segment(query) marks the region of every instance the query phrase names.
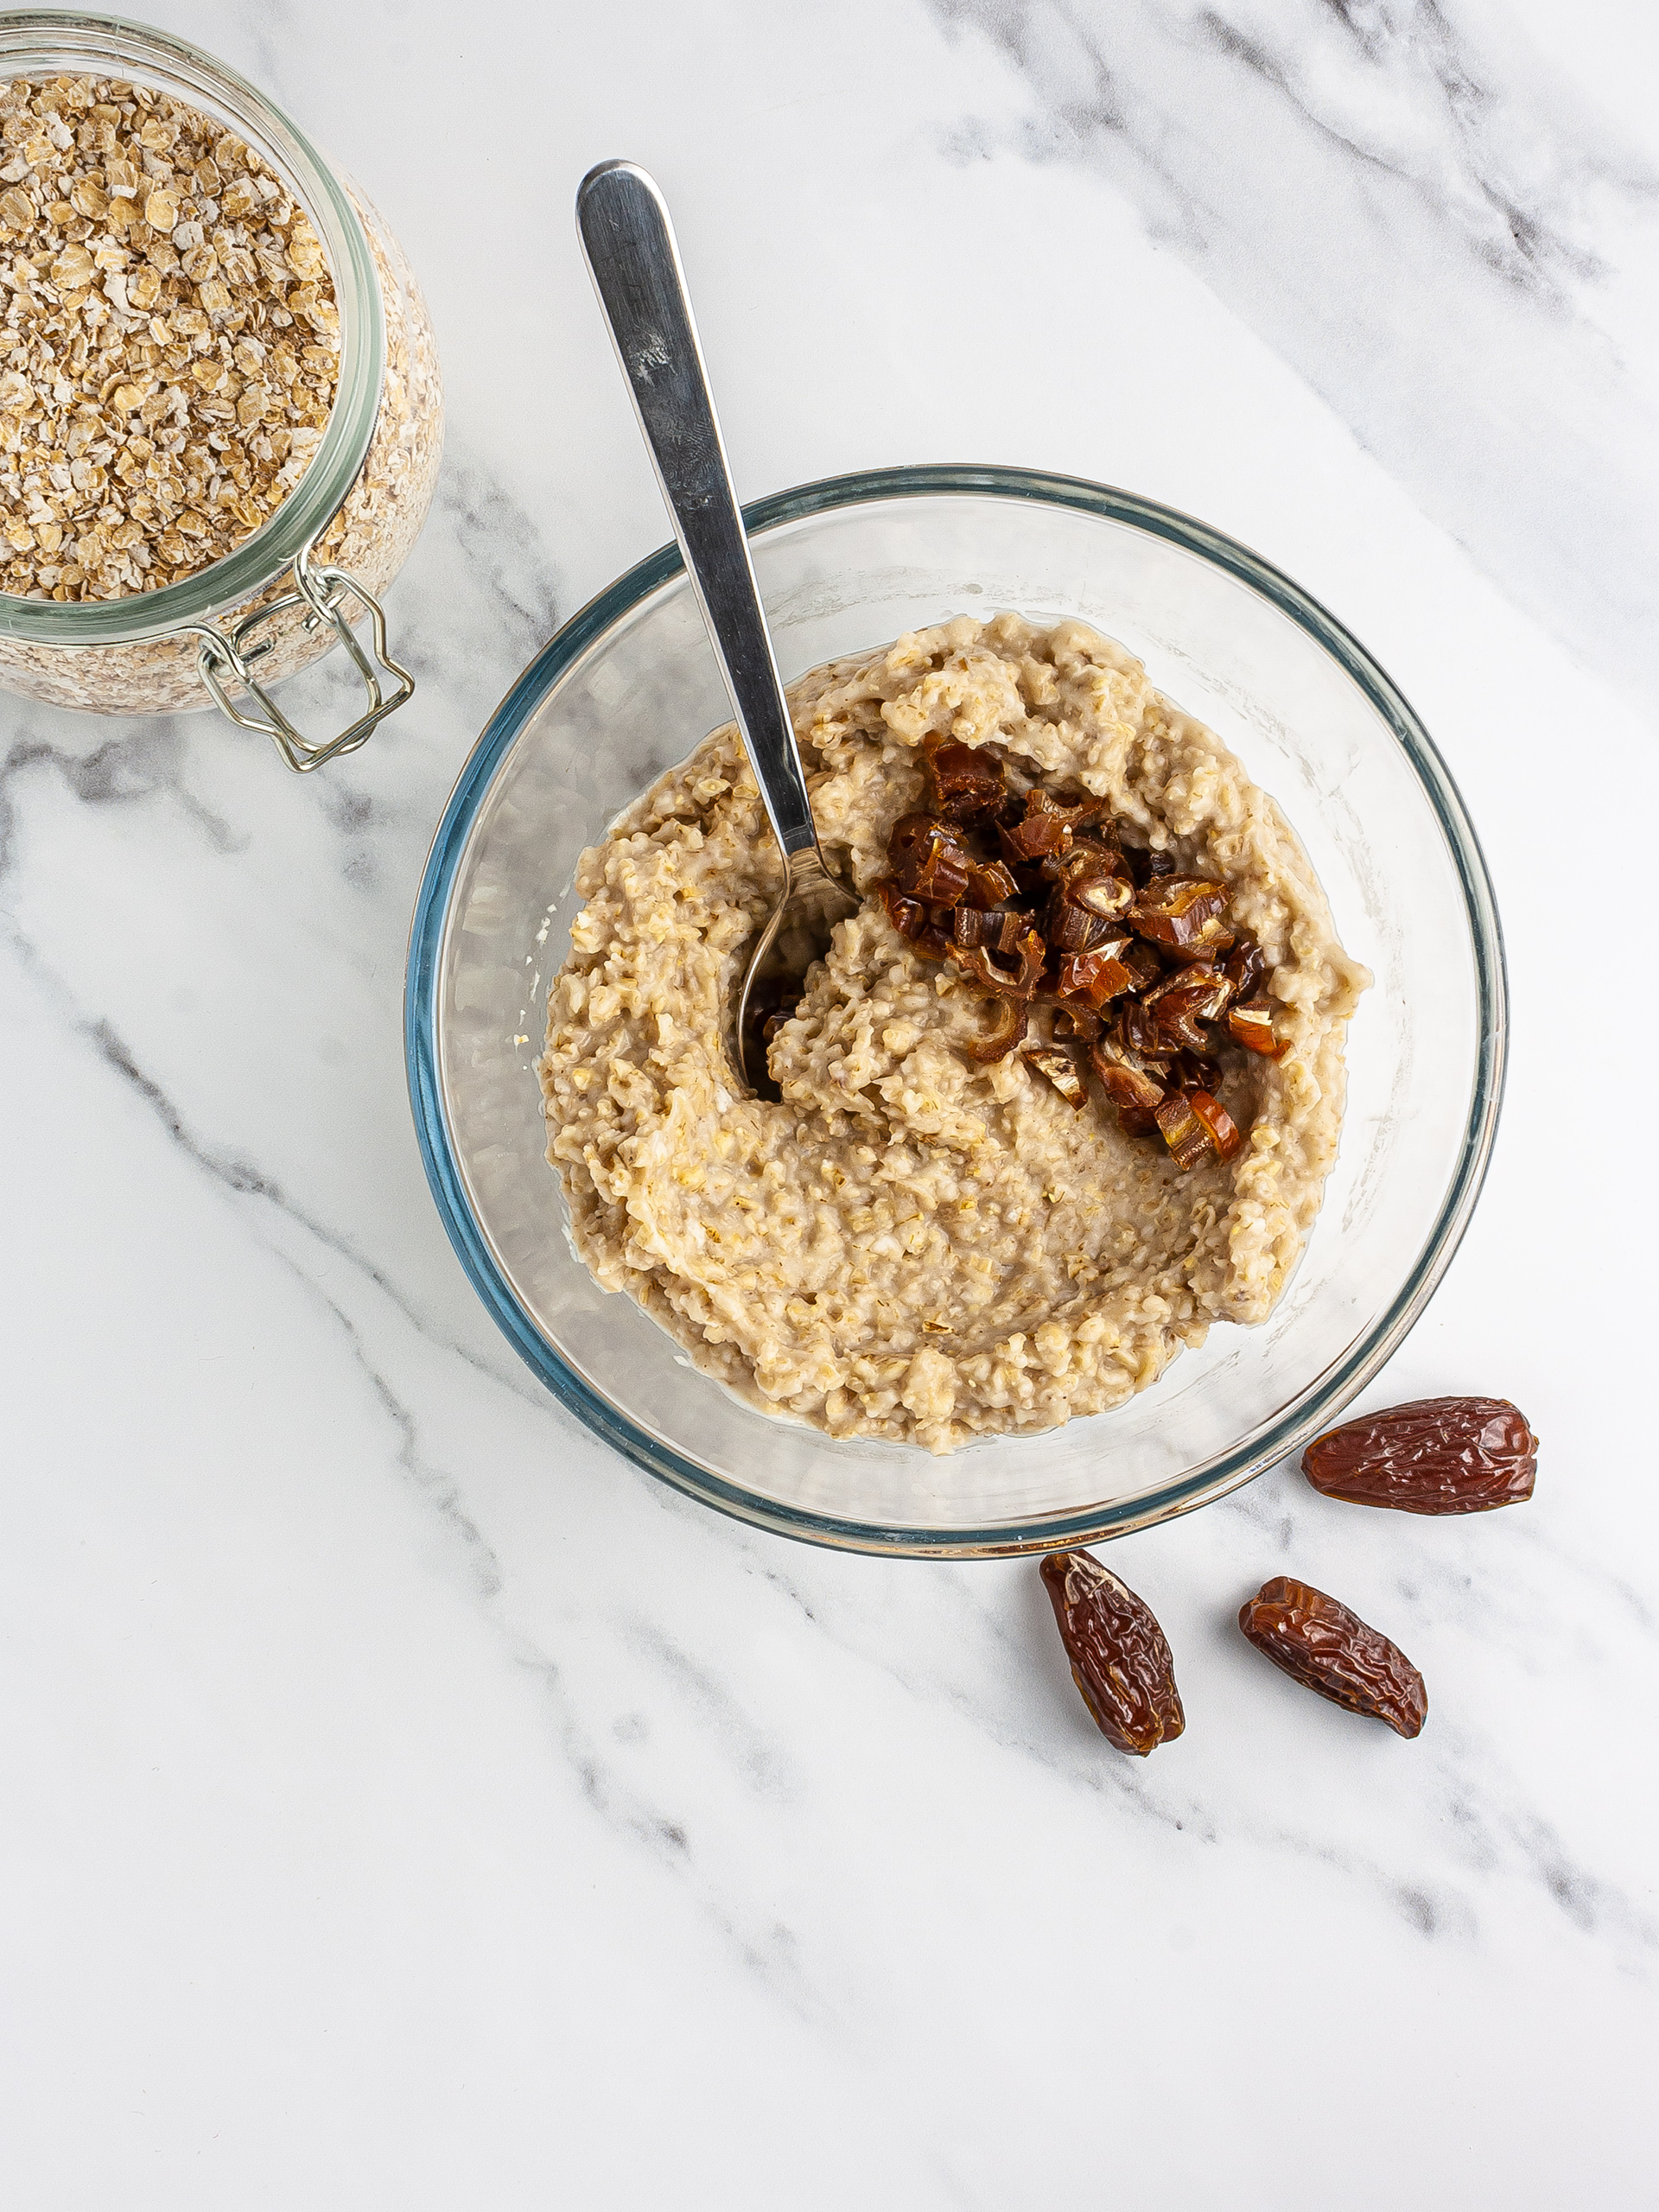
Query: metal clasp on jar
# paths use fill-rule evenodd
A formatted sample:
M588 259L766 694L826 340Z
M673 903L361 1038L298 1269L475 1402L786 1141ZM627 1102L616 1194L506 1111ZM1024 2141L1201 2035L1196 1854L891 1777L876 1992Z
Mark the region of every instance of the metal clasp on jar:
M361 746L381 721L407 702L416 689L413 676L389 655L385 611L365 587L343 569L314 562L315 539L302 547L293 565L296 588L244 618L228 634L211 624L196 625L199 671L221 712L239 728L270 736L290 769L304 773ZM253 664L275 647L276 637L257 635L280 616L302 605L307 608L302 628L314 633L324 620L331 622L362 678L369 701L365 710L341 733L327 740L309 740L298 730L257 679ZM365 652L343 612L351 598L365 607L372 626L373 658ZM232 678L264 710L265 720L245 712L231 698L225 684ZM381 673L397 679L391 692L382 690Z

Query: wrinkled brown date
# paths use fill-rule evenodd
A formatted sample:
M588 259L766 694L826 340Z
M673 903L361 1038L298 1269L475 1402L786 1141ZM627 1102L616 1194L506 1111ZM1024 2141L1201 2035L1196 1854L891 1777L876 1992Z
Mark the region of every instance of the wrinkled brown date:
M1075 1681L1101 1732L1119 1749L1141 1757L1184 1732L1185 1720L1168 1643L1149 1607L1087 1551L1050 1554L1040 1567Z
M1382 1719L1404 1738L1416 1738L1427 1719L1427 1701L1424 1679L1397 1646L1333 1598L1292 1578L1270 1579L1239 1611L1239 1628L1255 1646L1294 1679L1349 1711Z
M1312 1485L1325 1495L1341 1500L1435 1516L1482 1512L1530 1498L1534 1491L1538 1440L1515 1405L1501 1399L1452 1396L1410 1403L1348 1423L1315 1440L1304 1454L1303 1470Z

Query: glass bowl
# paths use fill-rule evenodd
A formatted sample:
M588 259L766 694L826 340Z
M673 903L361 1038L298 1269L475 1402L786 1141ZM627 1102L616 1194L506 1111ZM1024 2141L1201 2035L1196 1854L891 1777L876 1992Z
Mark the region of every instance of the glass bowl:
M947 1458L875 1440L841 1440L754 1410L692 1368L683 1349L624 1295L601 1292L572 1249L535 1078L549 982L567 953L575 861L625 805L730 714L677 550L653 554L570 620L523 673L490 721L457 783L435 836L412 923L405 1025L413 1112L432 1190L456 1251L485 1303L528 1364L596 1435L690 1496L777 1532L830 1546L917 1555L997 1555L1107 1538L1192 1509L1237 1487L1325 1427L1404 1338L1447 1266L1477 1200L1499 1113L1506 1025L1501 932L1484 859L1455 786L1424 728L1385 673L1325 611L1257 556L1191 518L1131 495L1078 480L1005 469L933 467L847 476L777 495L745 511L784 677L959 613L1081 617L1140 654L1157 686L1215 728L1297 828L1325 886L1344 944L1376 975L1348 1034L1349 1098L1338 1160L1300 1266L1270 1319L1255 1329L1222 1324L1128 1405L1038 1434L982 1440Z

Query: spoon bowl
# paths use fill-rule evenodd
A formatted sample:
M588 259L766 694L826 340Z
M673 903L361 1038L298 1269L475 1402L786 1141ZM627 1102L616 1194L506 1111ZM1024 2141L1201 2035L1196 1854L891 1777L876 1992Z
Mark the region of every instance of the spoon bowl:
M755 1096L777 1099L780 1094L768 1071L766 1027L772 1016L788 1012L800 999L804 980L811 965L827 954L836 925L859 911L861 900L830 873L817 853L804 851L787 861L785 885L764 927L747 955L730 1016L728 1046L745 1087Z

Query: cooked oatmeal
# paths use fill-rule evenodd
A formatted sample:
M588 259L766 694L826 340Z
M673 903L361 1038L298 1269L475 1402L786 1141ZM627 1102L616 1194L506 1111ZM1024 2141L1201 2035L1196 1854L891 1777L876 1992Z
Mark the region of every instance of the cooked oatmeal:
M726 976L775 899L781 870L735 728L720 729L631 807L579 866L571 952L551 991L541 1078L551 1142L580 1253L604 1287L627 1292L686 1347L697 1365L764 1408L827 1429L951 1451L981 1435L1034 1430L1123 1402L1217 1320L1261 1322L1283 1289L1318 1209L1340 1133L1344 1026L1370 977L1339 946L1324 896L1294 831L1213 734L1159 695L1129 652L1076 621L1041 631L1007 613L985 625L964 618L810 673L789 694L826 858L868 895L884 872L893 823L920 803L925 740L995 745L1027 779L1061 779L1099 797L1144 845L1228 887L1233 918L1262 948L1281 1058L1234 1054L1227 1099L1247 1141L1230 1161L1211 1155L1188 1171L1102 1110L1076 1111L1020 1053L982 1065L969 1052L996 1012L955 969L922 958L874 896L844 925L770 1049L782 1103L736 1096L721 1033Z

